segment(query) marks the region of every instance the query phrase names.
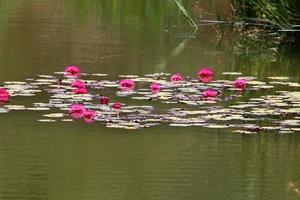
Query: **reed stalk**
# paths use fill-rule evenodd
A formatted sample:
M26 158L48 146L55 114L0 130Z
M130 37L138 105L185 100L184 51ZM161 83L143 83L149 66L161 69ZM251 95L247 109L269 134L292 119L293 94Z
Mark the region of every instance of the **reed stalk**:
M183 5L181 1L177 0L172 0L175 2L179 9L182 13L187 19L189 22L194 28L195 29L197 30L198 28L197 24L195 22L188 11L187 10Z

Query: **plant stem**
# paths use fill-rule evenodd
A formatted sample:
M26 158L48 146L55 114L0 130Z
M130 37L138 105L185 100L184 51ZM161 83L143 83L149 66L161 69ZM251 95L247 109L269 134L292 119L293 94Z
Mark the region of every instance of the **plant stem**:
M189 13L181 3L182 2L177 1L179 0L174 0L174 1L177 5L180 10L183 14L188 20L191 25L192 25L197 31L198 27L194 21Z

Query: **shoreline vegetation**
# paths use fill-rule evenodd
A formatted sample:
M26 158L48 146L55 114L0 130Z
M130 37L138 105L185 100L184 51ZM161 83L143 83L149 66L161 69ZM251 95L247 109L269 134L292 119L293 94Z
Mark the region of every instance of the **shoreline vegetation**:
M196 20L194 15L193 17L190 10L188 7L189 1L173 0L176 4L183 15L188 21L197 31L199 25L194 21L198 21L206 23L213 23L222 24L227 23L234 24L242 24L247 27L255 26L260 29L270 29L277 30L283 32L300 32L300 1L294 0L282 0L278 1L270 0L230 0L228 3L231 10L230 18L225 16L229 14L223 11L224 9L217 0L211 0L211 5L215 12L215 16L216 20ZM198 2L197 1L193 1L192 5Z

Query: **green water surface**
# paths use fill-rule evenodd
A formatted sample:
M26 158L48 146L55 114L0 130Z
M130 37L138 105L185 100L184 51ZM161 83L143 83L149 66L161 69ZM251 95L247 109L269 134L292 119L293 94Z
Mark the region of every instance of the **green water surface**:
M102 123L86 124L79 122L42 123L35 121L42 115L37 111L13 111L8 114L0 114L0 199L31 200L100 200L197 200L201 199L232 200L250 199L261 200L279 200L298 199L297 195L289 189L288 184L292 182L300 185L300 134L291 134L261 133L257 135L248 135L234 134L224 129L190 128L177 128L164 125L142 130L130 130L108 129ZM179 71L186 76L194 76L200 67L211 66L214 70L217 78L224 78L222 71L238 71L248 76L254 76L261 80L266 80L268 76L289 76L293 82L299 82L300 61L298 48L290 44L277 42L278 34L262 35L252 38L237 32L235 27L225 27L223 37L219 25L200 25L197 32L191 33L191 28L172 1L161 0L0 0L0 84L5 81L23 81L38 74L52 74L56 71L62 71L68 64L78 64L83 71L91 73L107 73L109 79L115 79L121 74L132 74L143 75L147 73L162 72L174 73ZM214 19L214 10L208 1L190 1L189 6L196 19ZM19 104L40 100L38 96L13 99L14 103ZM130 104L136 101L126 100Z

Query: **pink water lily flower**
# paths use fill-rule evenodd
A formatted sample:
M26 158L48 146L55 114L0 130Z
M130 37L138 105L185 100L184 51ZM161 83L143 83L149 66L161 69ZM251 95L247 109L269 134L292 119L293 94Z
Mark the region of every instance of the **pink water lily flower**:
M10 95L8 91L4 88L0 88L0 102L8 102L10 97Z
M67 76L72 76L76 77L80 75L80 68L78 66L72 65L74 66L70 66L66 67L65 72Z
M86 110L84 113L84 120L86 123L90 123L94 122L94 118L96 117L96 112L92 110Z
M213 89L205 89L207 90L203 91L203 94L202 94L204 98L214 98L218 95L218 91L217 91Z
M85 88L77 88L72 91L76 94L87 94L88 92L89 91Z
M247 81L244 79L239 78L235 80L234 83L235 88L239 90L245 90L246 89Z
M117 110L121 109L121 103L119 102L115 102L112 107Z
M214 74L212 69L210 68L205 68L201 69L198 73L198 76L199 80L200 80L205 83L209 83L212 79Z
M120 89L124 91L130 91L134 89L135 85L134 81L131 79L124 79L120 81L119 84Z
M109 101L109 98L105 96L102 96L100 99L100 104L104 105L108 105Z
M85 112L86 112L86 111L85 107L81 104L72 104L70 107L70 108L69 112L74 119L78 119L83 117Z
M160 92L161 87L159 83L152 83L150 86L150 88L151 92L155 94L156 93Z
M173 82L178 82L183 80L183 76L179 73L176 73L174 74L170 77L170 80Z
M71 86L77 88L86 88L86 83L80 80L76 80L72 82Z

